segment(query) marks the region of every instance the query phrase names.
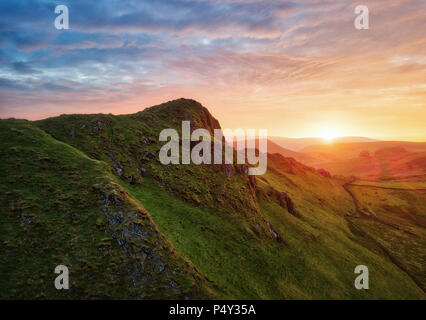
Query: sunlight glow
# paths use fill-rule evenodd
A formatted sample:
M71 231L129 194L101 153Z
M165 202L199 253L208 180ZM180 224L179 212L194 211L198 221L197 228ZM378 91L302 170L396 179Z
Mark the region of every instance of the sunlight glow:
M329 128L322 130L318 136L324 139L327 143L331 143L334 139L340 136L340 135L337 130L336 130L332 128Z

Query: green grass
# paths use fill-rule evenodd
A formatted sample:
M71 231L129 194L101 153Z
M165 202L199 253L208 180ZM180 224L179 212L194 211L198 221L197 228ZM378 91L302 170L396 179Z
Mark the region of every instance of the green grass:
M269 270L274 273L278 270L267 262L272 257L270 253L284 247L278 245L268 237L256 235L247 221L240 214L224 210L211 210L201 209L190 205L162 190L155 181L148 180L141 186L132 186L128 184L122 184L134 198L139 200L152 215L154 221L163 233L170 239L177 249L190 259L204 275L220 287L225 289L222 298L242 298L246 299L277 298L281 297L277 290L276 278L271 277L271 272L259 272L259 270Z
M425 252L426 240L426 234L425 230L426 224L426 205L424 200L426 197L426 190L414 190L409 188L403 189L388 189L366 187L358 184L350 187L355 196L359 199L360 210L374 217L374 220L368 219L358 219L354 222L374 238L395 257L404 268L426 288L425 274L426 258Z
M380 249L375 247L367 249L356 241L343 218L339 218L335 225L328 225L320 220L324 213L318 210L316 224L312 225L293 216L274 203L259 200L264 216L282 236L289 246L252 233L243 217L237 214L218 210L200 210L166 193L153 181L147 181L141 186L122 185L134 198L138 199L151 214L154 221L177 249L190 259L199 270L218 286L225 289L222 298L263 299L363 299L417 298L422 297L422 291L413 284L411 280L382 255ZM374 277L374 286L368 291L359 291L353 288L354 269L357 264L367 264Z

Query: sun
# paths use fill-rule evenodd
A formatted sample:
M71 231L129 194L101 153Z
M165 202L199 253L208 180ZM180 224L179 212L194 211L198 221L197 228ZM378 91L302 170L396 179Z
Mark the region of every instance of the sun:
M323 129L318 136L323 139L328 143L330 143L336 138L340 136L339 132L335 129L331 128L325 128L327 129Z

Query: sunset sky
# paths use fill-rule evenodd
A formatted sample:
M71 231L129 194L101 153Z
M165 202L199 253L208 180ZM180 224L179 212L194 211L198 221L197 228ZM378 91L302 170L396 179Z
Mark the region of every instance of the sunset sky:
M353 135L384 139L426 140L426 0L298 0L293 1L209 0L93 1L83 0L55 1L1 0L0 5L0 117L39 119L64 113L133 113L149 106L182 97L195 99L208 108L225 128L267 128L269 135L292 137L320 136L328 132L337 135ZM354 26L356 5L367 5L370 11L370 30L357 30ZM63 3L69 7L70 30L56 30L54 7Z

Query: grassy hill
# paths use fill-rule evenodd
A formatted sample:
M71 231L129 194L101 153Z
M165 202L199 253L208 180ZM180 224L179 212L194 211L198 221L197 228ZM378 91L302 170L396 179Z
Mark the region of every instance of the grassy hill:
M245 165L162 165L158 160L158 151L162 145L157 138L163 128L175 128L179 133L182 119L191 121L191 128L205 128L211 131L220 127L219 122L202 106L193 100L179 99L130 115L65 115L34 122L13 119L0 121L1 142L0 173L5 177L0 184L0 204L2 219L0 238L1 251L0 298L196 298L293 299L425 299L425 292L418 280L423 260L410 253L410 259L405 262L405 255L390 254L377 235L365 234L363 225L353 222L361 216L352 196L343 186L349 180L336 178L278 154L268 155L268 172L262 176L247 176ZM71 269L69 292L54 290L54 266L64 264ZM354 285L354 267L360 264L368 265L370 272L371 290L355 290ZM418 251L425 248L424 238L406 239L393 251L400 252L415 243ZM423 210L420 197L409 212ZM409 218L412 227L422 230L423 226ZM381 229L393 231L393 227L382 224Z
M157 228L145 208L120 186L119 180L105 163L88 157L80 151L55 139L26 120L0 120L1 147L0 158L0 208L1 212L0 237L0 298L32 299L53 298L65 299L112 298L165 298L210 297L208 282L196 270L193 265L179 253ZM58 291L52 284L56 276L53 271L58 264L65 264L70 270L71 287L69 291Z

